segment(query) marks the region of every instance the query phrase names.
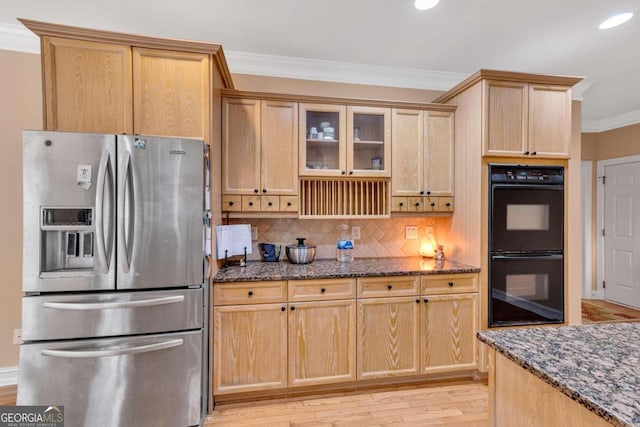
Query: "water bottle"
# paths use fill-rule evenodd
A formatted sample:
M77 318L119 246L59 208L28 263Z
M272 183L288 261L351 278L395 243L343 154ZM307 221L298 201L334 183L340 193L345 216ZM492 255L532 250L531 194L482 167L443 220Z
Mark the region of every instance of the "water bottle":
M343 224L341 227L341 231L340 236L337 242L337 251L336 253L337 261L342 262L349 262L353 261L354 257L353 253L354 249L354 245L350 231L350 228L348 224Z

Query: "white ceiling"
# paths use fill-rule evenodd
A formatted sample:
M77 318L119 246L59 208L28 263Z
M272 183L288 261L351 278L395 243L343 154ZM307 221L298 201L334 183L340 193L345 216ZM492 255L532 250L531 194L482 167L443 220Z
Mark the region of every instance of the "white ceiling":
M640 2L636 0L442 0L435 9L420 12L414 9L412 0L159 0L151 1L131 0L2 0L0 11L0 48L30 51L37 48L37 41L16 21L17 17L56 23L145 35L217 42L222 44L227 54L231 72L260 74L444 90L481 68L586 77L573 92L583 99L583 131L600 131L640 122ZM599 22L621 10L634 12L634 18L623 26L605 31L597 29Z

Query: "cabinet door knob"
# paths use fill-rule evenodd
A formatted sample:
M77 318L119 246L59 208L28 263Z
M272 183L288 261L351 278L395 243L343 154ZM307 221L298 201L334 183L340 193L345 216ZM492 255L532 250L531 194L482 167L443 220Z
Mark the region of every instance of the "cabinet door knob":
M349 171L349 175L353 175L354 171Z
M455 286L454 285L454 283L452 282L448 282L448 285L451 287Z
M394 287L390 284L388 284L387 287L388 290L390 290Z
M419 195L420 193L420 195L424 195L424 191L420 191Z
M254 189L254 193L258 193L259 192L258 189Z
M429 302L428 298L424 298L423 302L424 300L424 303L428 303Z
M529 151L526 151L522 154L526 155L529 155Z
M267 193L267 189L262 189L263 194L264 193Z
M420 303L420 299L416 299L415 301L418 305Z
M249 290L251 291L248 291L248 295L249 297L253 296L253 291Z
M346 171L342 170L344 171L341 171L341 174L344 175L346 174Z
M295 311L295 306L291 306L291 311Z
M321 293L325 293L326 291L326 289L325 288L321 288L320 292L321 290Z
M428 190L427 192L426 190L426 194L429 195L432 193Z
M530 154L534 156L538 154L536 153L538 152L534 151Z
M281 309L282 312L286 311L286 307L284 306L282 306Z

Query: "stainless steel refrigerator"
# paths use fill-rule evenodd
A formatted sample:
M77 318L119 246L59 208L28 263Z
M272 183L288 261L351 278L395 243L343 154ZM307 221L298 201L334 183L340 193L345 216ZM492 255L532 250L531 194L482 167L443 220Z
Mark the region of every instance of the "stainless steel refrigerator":
M61 132L23 131L24 200L22 339L20 354L17 401L18 405L64 405L65 426L187 426L200 424L205 407L203 374L206 370L205 311L205 266L206 181L205 146L202 141L188 139Z

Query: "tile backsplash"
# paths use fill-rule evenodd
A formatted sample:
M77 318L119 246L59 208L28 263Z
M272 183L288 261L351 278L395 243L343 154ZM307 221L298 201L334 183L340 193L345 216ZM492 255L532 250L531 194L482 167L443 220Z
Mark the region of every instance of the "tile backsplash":
M341 232L341 225L346 223L351 226L360 226L361 239L354 241L356 258L418 256L421 242L425 235L425 226L433 226L436 240L449 228L450 218L446 217L408 217L406 218L376 219L333 219L329 220L311 219L293 219L289 218L275 219L231 219L229 224L250 224L258 227L258 239L253 242L252 254L248 256L248 260L260 260L257 243L271 243L283 245L281 260L286 259L284 252L284 246L297 243L295 238L302 237L306 239L305 244L316 245L316 259L336 257L336 242ZM412 240L405 239L405 226L416 226L418 230L418 239Z

